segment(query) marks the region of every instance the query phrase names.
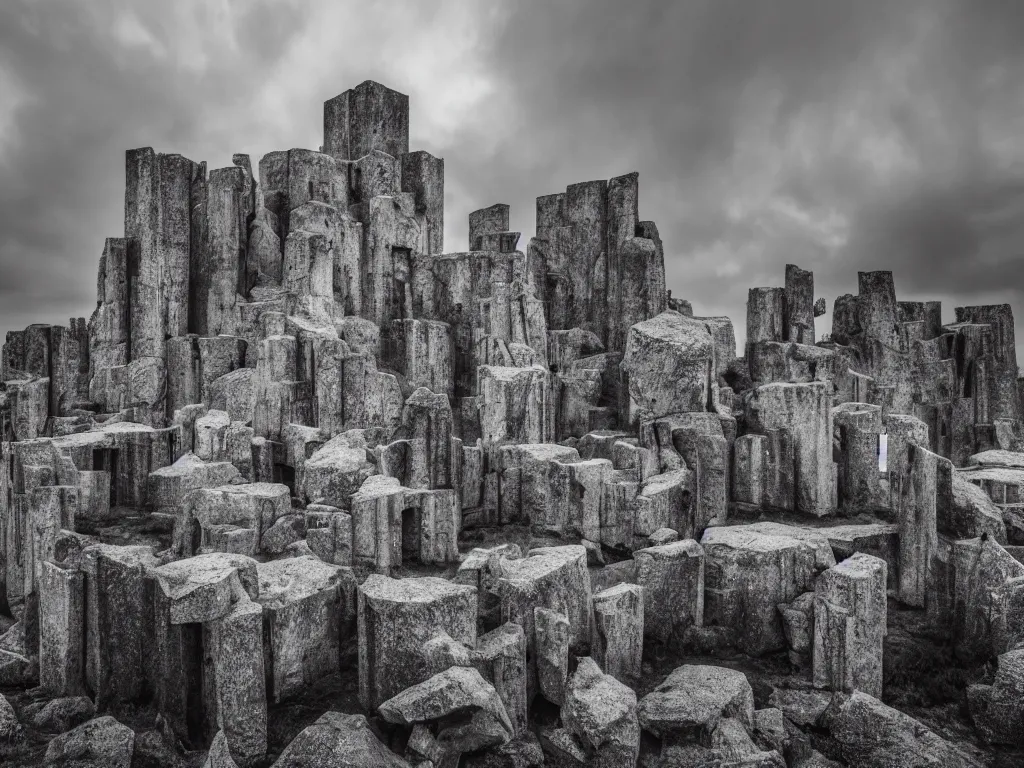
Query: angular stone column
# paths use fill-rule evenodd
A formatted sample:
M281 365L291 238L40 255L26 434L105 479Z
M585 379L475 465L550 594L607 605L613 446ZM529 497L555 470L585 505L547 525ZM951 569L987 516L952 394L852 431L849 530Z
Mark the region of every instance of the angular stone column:
M831 384L825 382L796 383L773 383L756 388L747 406L747 415L751 431L769 434L771 429L785 429L791 437L795 456L794 474L796 511L820 517L833 514L835 506L834 464L832 460L833 422L831 408Z
M748 292L746 325L747 329L746 351L747 359L753 346L760 342L781 342L784 338L784 321L785 289L773 287L762 287L758 288L750 288Z
M474 664L483 677L493 685L504 705L516 736L522 735L527 729L527 678L526 639L522 626L514 623L506 623L479 638L473 658Z
M415 151L400 156L401 176L401 189L414 195L417 211L421 211L425 217L427 230L426 234L427 254L439 254L443 252L444 218L444 160L424 151Z
M39 587L39 663L40 685L52 697L76 696L83 692L84 672L84 623L85 615L84 574L78 570L67 569L52 562L43 562Z
M601 533L602 507L605 487L613 471L612 463L606 459L596 459L566 463L553 459L547 464L549 487L545 520L534 522L535 530L543 530L571 536L577 536L596 542L600 541Z
M753 525L712 527L706 530L701 542L705 555L704 625L731 628L738 647L752 656L786 648L783 624L776 606L789 603L812 588L816 574L821 566L830 567L834 562L827 540L809 541L807 536L787 535L784 530L759 531ZM660 604L656 610L663 612L665 608Z
M815 342L814 307L814 292L813 273L791 264L787 264L785 270L785 310L786 340L812 346Z
M644 628L644 587L623 583L594 594L593 598L594 618L591 635L591 655L605 673L627 684L634 684L641 678Z
M213 336L223 333L233 334L240 324L236 304L241 272L245 269L246 229L243 197L246 179L244 170L235 166L214 170L210 173L208 185L206 258L200 271L191 275L192 291L196 304L194 315L199 323L192 329L204 335Z
M106 545L100 544L84 549L83 569L85 573L86 607L85 633L86 653L85 680L93 694L98 711L105 711L114 705L136 701L143 693L148 668L147 631L152 621L153 601L145 586L146 571L159 565L151 547Z
M33 489L30 498L30 530L32 570L30 574L26 574L26 594L35 590L42 576L43 563L55 560L57 539L61 530L74 530L74 521L78 503L78 491L76 487L68 486L41 486Z
M359 695L361 704L368 709L376 709L380 704L409 687L428 680L432 673L424 655L423 645L440 631L456 641L472 647L476 645L477 596L475 588L457 584L435 577L396 579L372 574L358 589Z
M739 503L760 507L765 502L765 479L767 451L767 437L763 435L749 434L738 437L734 444L733 482L732 486L734 500Z
M896 502L896 514L899 527L900 564L899 569L899 598L904 604L917 607L926 607L931 561L937 549L937 463L941 458L916 444L906 445L906 458L894 457L900 466L906 466L905 473L890 475L893 496Z
M882 504L879 461L879 434L875 431L862 429L850 424L840 424L840 457L837 494L839 505L845 514L854 515L866 512L872 512Z
M883 680L882 676L883 642L886 631L886 562L870 555L858 553L822 573L815 583L814 622L813 678L816 687L849 693L859 690L876 697L881 696Z
M691 626L701 627L704 623L705 554L701 545L690 539L634 551L637 568L637 583L643 588L644 608L644 634L646 638L665 644L681 644L686 630Z
M469 216L469 251L480 250L479 241L486 236L509 231L510 213L510 208L508 204L499 203L488 207L471 212Z
M568 617L563 613L538 606L534 608L534 657L536 666L537 684L536 689L550 702L560 705L564 702L565 687L568 676L570 629ZM533 692L528 680L528 694Z
M162 283L164 270L159 246L160 220L160 164L158 155L149 147L126 151L125 234L127 241L127 267L129 326L129 354L131 360L147 357L162 357L165 337L165 308Z
M324 140L323 151L343 160L356 160L375 150L383 151L397 158L409 152L409 97L373 81L368 80L324 103Z
M549 373L539 366L520 368L481 366L479 370L479 394L481 427L484 450L489 454L496 453L497 447L511 442L532 444L547 442L552 437L553 409L550 399Z
M310 555L260 563L257 567L261 585L258 601L263 607L264 640L269 645L265 652L268 695L275 702L300 692L323 677L338 672L341 656L342 631L348 591L354 592L354 579L340 567L326 564Z
M243 598L235 603L228 614L204 625L204 641L208 638L215 679L216 721L225 735L233 758L242 766L248 766L264 757L267 750L267 701L265 681L263 635L263 610L259 604Z
M452 398L454 393L453 352L450 325L439 321L405 319L392 321L385 333L382 365L403 374L411 387L427 387L431 392Z

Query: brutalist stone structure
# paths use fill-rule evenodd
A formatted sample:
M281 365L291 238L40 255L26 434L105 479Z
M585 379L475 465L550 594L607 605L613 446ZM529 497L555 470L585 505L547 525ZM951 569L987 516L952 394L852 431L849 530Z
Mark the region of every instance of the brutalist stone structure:
M48 709L0 700L0 758L19 745L23 726L45 733L59 711L98 715L50 744L55 760L78 744L128 764L135 750L209 750L207 765L469 765L784 765L866 764L904 752L942 765L975 765L970 754L878 700L899 686L890 627L922 644L938 636L966 675L998 660L995 679L972 679L963 701L983 743L1019 743L1024 600L1024 457L1012 311L1004 306L959 307L946 319L938 302L899 302L891 272L860 272L856 294L835 298L830 339L817 340L815 322L825 311L810 271L786 264L781 287L750 287L742 357L730 318L701 316L665 289L664 246L655 223L641 220L638 174L576 184L537 199L535 235L522 251L505 203L470 213L467 250L444 250L444 160L415 149L409 98L367 81L325 102L323 146L235 156L225 169L144 147L126 152L125 228L101 244L94 316L12 332L3 346L0 435L0 686L31 688ZM273 726L295 706L321 708L299 734ZM331 712L331 690L347 690L361 714ZM739 657L756 677L759 704L745 675L714 660ZM674 655L703 657L664 676L664 660Z

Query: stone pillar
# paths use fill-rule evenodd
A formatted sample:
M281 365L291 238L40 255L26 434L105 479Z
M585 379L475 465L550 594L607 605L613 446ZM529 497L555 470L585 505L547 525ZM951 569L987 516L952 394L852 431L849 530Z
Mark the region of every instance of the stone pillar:
M67 569L52 562L43 562L39 587L39 670L41 687L52 697L76 696L82 694L84 677L84 574L78 570Z
M990 401L990 414L989 421L996 419L1005 419L1016 420L1020 418L1017 388L1017 364L1015 342L1013 313L1009 304L968 307L956 307L956 322L984 323L992 327L993 346Z
M765 341L779 342L783 340L784 328L785 289L773 287L749 288L747 306L747 325L746 354L749 361L749 351L755 344Z
M469 250L479 250L479 242L484 236L497 234L509 231L510 219L510 206L501 202L491 206L471 212L469 216Z
M527 713L527 678L526 639L522 626L514 623L506 623L480 637L474 656L474 664L483 677L493 685L504 705L516 736L524 734L528 726Z
M409 152L409 97L376 82L368 80L324 103L324 134L323 151L343 160L356 160L375 150L385 152L397 158Z
M206 258L199 273L192 275L193 293L197 303L196 312L199 326L192 329L207 337L225 333L234 333L238 325L236 298L245 263L246 241L246 227L244 209L245 172L242 168L232 167L213 170L208 178L207 209Z
M834 464L832 458L833 421L831 407L831 384L827 382L805 383L774 383L757 387L747 404L748 424L752 431L768 434L774 429L786 430L792 440L794 458L794 501L796 511L820 517L832 514L835 506Z
M635 684L641 677L644 625L644 590L641 586L623 583L594 594L593 598L594 618L591 635L591 655L605 673L627 684Z
M813 680L816 687L849 693L859 690L876 697L881 697L883 681L882 673L883 643L886 632L886 564L884 560L860 552L821 573L815 584L814 620Z
M890 349L899 350L899 335L898 326L899 316L892 273L891 271L858 272L858 286L857 309L860 326L868 338L877 340Z
M552 703L560 705L564 703L565 689L568 673L570 638L570 626L568 617L563 613L538 606L534 610L534 656L536 661L537 691ZM528 680L528 695L532 693Z
M392 320L385 333L383 365L403 374L411 387L425 387L437 394L445 395L449 398L454 397L454 377L453 373L454 355L450 325L440 321L414 319Z
M496 453L498 447L511 442L534 444L551 441L553 407L550 401L550 384L548 371L538 366L527 368L516 368L489 366L481 366L479 370L479 392L481 429L484 450L489 454Z
M83 564L86 596L85 643L86 662L85 673L86 684L94 696L97 711L105 711L113 706L138 700L144 692L150 650L147 640L147 631L152 621L153 601L146 588L145 579L146 569L160 565L150 547L137 546L94 545L85 550Z
M624 313L622 284L627 266L624 262L624 251L627 241L634 238L639 224L638 205L638 173L634 172L608 180L607 233L607 281L608 289L606 328L603 338L608 351L622 351L625 347L626 332L630 324L623 323Z
M787 264L785 270L785 340L810 345L815 344L814 309L814 292L813 273L791 264Z
M471 647L476 646L477 588L457 584L435 577L393 579L379 575L372 575L358 589L359 698L362 705L371 710L398 693L429 678L431 673L424 661L424 644L439 632L444 632L451 638Z
M35 586L26 592L33 592L42 577L43 563L55 560L57 541L61 530L73 530L78 501L78 491L76 487L68 486L43 486L32 489L30 501L30 517L31 529L29 533L32 543L31 551L32 573L25 581Z
M736 502L759 507L765 502L765 477L768 439L765 435L749 434L737 438L734 445L733 484L733 497Z
M131 361L142 357L164 357L165 309L163 294L163 266L159 248L160 218L160 161L153 149L149 147L126 151L125 234L127 241L127 267L129 310L129 353Z
M189 282L191 252L192 206L191 191L199 170L198 164L178 154L160 154L159 159L159 220L158 245L163 268L162 291L165 333L172 338L188 334Z
M839 427L840 433L840 461L838 471L838 499L841 510L847 515L855 515L864 512L873 512L882 502L879 460L879 434L872 430L861 429L850 424L841 423Z
M695 540L688 539L633 552L637 570L637 583L643 588L644 608L644 638L664 644L682 644L686 630L692 626L701 627L704 622L705 551Z
M427 229L426 238L427 248L426 253L433 255L443 253L444 217L444 160L424 151L415 151L401 156L401 189L414 195L416 210L424 215Z
M600 180L569 185L565 191L563 211L566 223L571 229L572 246L564 270L574 301L568 308L569 316L568 321L569 327L585 328L599 333L606 321L607 303L607 288L603 257L607 246L607 225L608 211L607 182Z
M899 598L904 604L917 607L926 607L931 561L937 549L937 463L940 457L912 442L906 446L906 459L897 456L897 463L907 469L890 475L899 531L900 560L899 573Z
M216 694L216 721L225 735L233 758L241 766L251 765L264 757L267 750L267 699L265 682L262 608L259 604L243 598L234 604L230 613L204 625L204 639L209 639L209 651L213 659Z

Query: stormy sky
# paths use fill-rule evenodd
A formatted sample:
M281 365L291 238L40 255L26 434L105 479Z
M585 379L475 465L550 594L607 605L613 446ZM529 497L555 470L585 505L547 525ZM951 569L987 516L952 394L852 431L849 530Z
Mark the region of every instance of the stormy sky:
M411 146L444 157L446 170L446 251L466 249L468 212L496 202L509 203L523 250L534 228L534 199L574 183L639 171L641 218L656 220L665 243L668 286L701 314L732 316L742 344L747 288L781 284L787 261L814 270L818 297L855 293L858 270L892 269L900 299L942 299L947 321L956 305L1011 302L1018 317L1017 339L1024 343L1024 16L1020 0L634 0L331 2L296 0L4 0L0 5L0 331L91 314L95 304L95 274L105 237L123 235L124 150L145 145L224 167L236 151L258 158L270 150L321 145L323 101L369 78L411 95ZM828 315L818 320L818 335L831 329Z

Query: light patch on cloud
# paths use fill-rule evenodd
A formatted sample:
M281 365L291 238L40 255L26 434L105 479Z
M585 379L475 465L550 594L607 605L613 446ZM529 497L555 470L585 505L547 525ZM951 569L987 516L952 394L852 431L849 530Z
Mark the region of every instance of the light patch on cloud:
M17 82L13 74L0 66L0 165L4 164L4 157L6 153L13 145L16 139L16 120L18 112L29 100L29 96L25 89Z
M127 10L118 14L114 22L111 30L114 37L122 46L129 48L143 48L156 58L161 59L166 56L166 50L141 22L134 12Z

